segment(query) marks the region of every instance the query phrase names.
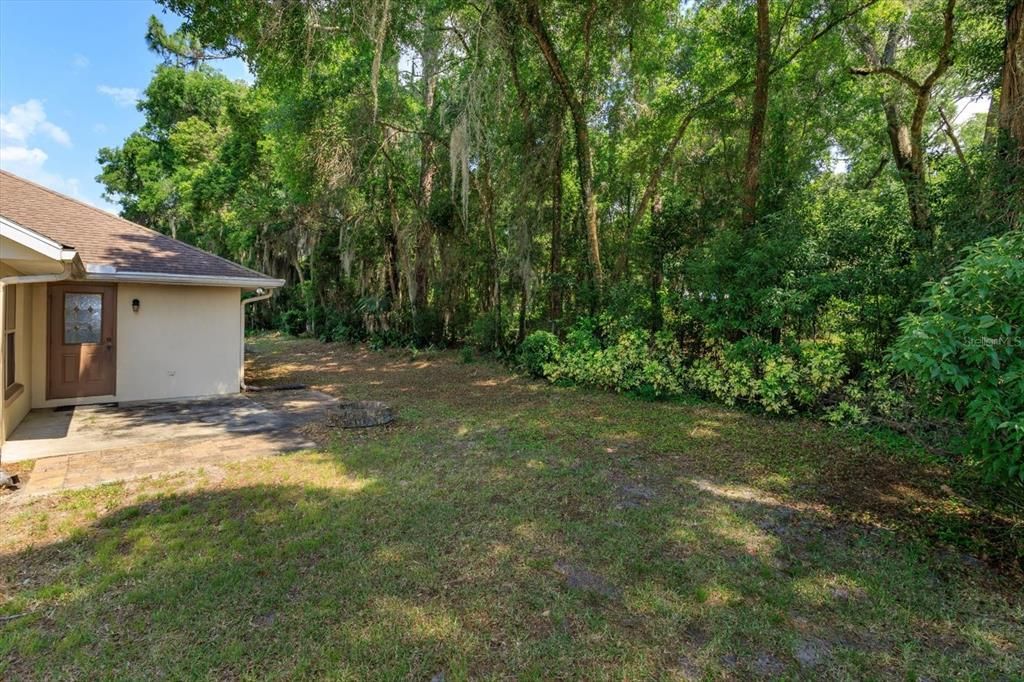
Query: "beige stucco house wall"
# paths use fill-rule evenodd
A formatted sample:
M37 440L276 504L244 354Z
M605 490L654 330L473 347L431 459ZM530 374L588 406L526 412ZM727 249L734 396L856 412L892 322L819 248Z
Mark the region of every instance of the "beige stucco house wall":
M174 285L123 284L117 286L117 322L116 392L111 395L49 401L46 397L46 345L41 343L32 357L32 408L39 408L75 404L153 400L226 394L239 392L242 367L241 340L244 333L240 311L241 289L234 287L201 287ZM33 298L32 335L45 340L47 319L47 291L45 285L36 285ZM132 299L139 299L139 312L132 311Z
M241 288L143 285L118 285L118 337L119 351L117 359L118 398L126 401L221 394L239 392L241 378L241 342L244 332L239 311ZM141 303L139 312L133 314L130 303L137 298Z

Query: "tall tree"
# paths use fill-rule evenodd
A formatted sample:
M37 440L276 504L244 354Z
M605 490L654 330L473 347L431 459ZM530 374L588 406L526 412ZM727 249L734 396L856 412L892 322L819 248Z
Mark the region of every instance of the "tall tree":
M882 96L887 126L887 132L895 164L905 188L908 199L911 222L923 243L931 243L934 227L931 223L925 154L925 121L936 85L952 64L952 50L954 34L954 11L957 0L945 0L942 16L942 35L931 67L920 81L908 71L896 67L897 48L904 39L901 25L889 27L883 49L879 51L870 37L862 40L862 48L869 66L852 68L852 73L861 76L881 75L889 78L911 94L913 105L909 123L901 113L897 98L889 94Z
M1003 75L1000 90L998 122L999 128L1011 142L1010 152L1019 156L1024 153L1024 0L1009 0L1007 7L1005 43L1003 65ZM1018 160L1024 164L1024 159Z
M575 138L575 150L584 222L588 248L588 255L595 283L599 290L603 282L603 273L598 223L597 200L594 184L594 168L589 129L585 107L578 91L569 78L542 17L538 0L525 0L525 23L533 35L550 71L551 77L562 97L571 117Z
M747 226L755 222L760 179L760 165L768 103L768 84L770 73L771 51L771 38L768 0L757 0L756 7L757 24L756 29L756 59L751 121L744 172L743 213L743 221Z
M433 226L430 215L430 207L434 189L434 183L437 167L434 158L436 141L431 127L435 112L435 102L438 79L438 51L431 29L424 28L424 45L421 50L422 64L422 73L420 82L425 129L420 134L420 164L417 199L419 210L419 216L416 240L414 283L415 291L413 302L416 308L422 309L427 306L429 290L429 275L433 257Z

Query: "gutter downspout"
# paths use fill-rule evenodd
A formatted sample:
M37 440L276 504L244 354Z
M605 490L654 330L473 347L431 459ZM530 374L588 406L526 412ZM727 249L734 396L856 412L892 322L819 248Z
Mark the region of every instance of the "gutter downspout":
M241 392L245 392L248 388L245 382L244 371L245 347L245 306L253 303L269 299L272 295L273 289L269 290L264 293L264 289L256 289L256 296L241 300L240 307L240 348L239 383Z
M0 311L6 311L6 286L17 284L32 284L64 281L70 278L74 270L71 263L63 260L61 273L37 275L15 275L0 278ZM2 446L6 439L6 428L3 417L4 405L4 396L0 393L0 451L2 451Z

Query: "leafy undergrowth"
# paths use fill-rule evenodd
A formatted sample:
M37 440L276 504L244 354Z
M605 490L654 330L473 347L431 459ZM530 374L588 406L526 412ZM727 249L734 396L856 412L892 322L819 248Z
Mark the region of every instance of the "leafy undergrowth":
M221 471L119 484L26 502L0 501L5 530L1 539L0 678L50 678L435 679L551 679L740 678L1017 679L1024 668L1024 601L1012 561L995 568L956 547L975 542L992 557L1002 556L978 525L1020 523L1019 516L980 509L942 487L948 474L937 464L811 422L771 420L711 406L643 402L621 396L552 387L518 378L489 363L462 364L451 354L408 356L270 337L258 339L250 374L259 384L302 382L345 398L386 400L399 410L399 422L381 430L318 430L324 450L238 463Z

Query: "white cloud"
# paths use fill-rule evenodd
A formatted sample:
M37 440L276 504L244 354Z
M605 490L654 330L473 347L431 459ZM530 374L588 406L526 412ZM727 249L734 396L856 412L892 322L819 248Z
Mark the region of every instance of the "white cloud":
M90 64L90 60L86 56L79 53L76 53L73 57L71 62L72 66L75 71L81 71L87 68Z
M72 145L67 131L48 120L43 104L39 100L31 99L25 102L13 105L5 112L0 112L0 168L70 195L81 198L81 182L76 178L53 173L45 168L49 155L39 143L49 141L65 147Z
M135 88L125 87L115 87L107 85L98 85L97 92L110 96L117 105L127 107L134 106L139 98L139 90Z
M46 133L55 141L64 146L71 146L71 140L69 134L63 129L45 120L40 126L40 130Z
M70 137L66 131L48 120L42 104L39 100L32 99L12 106L5 112L0 112L0 168L110 212L115 212L117 208L102 198L98 185L88 180L84 182L77 177L51 171L47 166L55 164L43 147L52 142L70 147Z
M28 148L21 146L12 146L0 146L0 165L5 166L23 164L32 167L39 167L45 162L48 156L44 151L38 148Z
M67 146L71 145L70 137L64 129L47 120L47 116L41 102L35 99L31 99L23 103L12 105L7 113L0 113L0 141L20 143L23 145L31 137L38 133L45 134L60 145Z

